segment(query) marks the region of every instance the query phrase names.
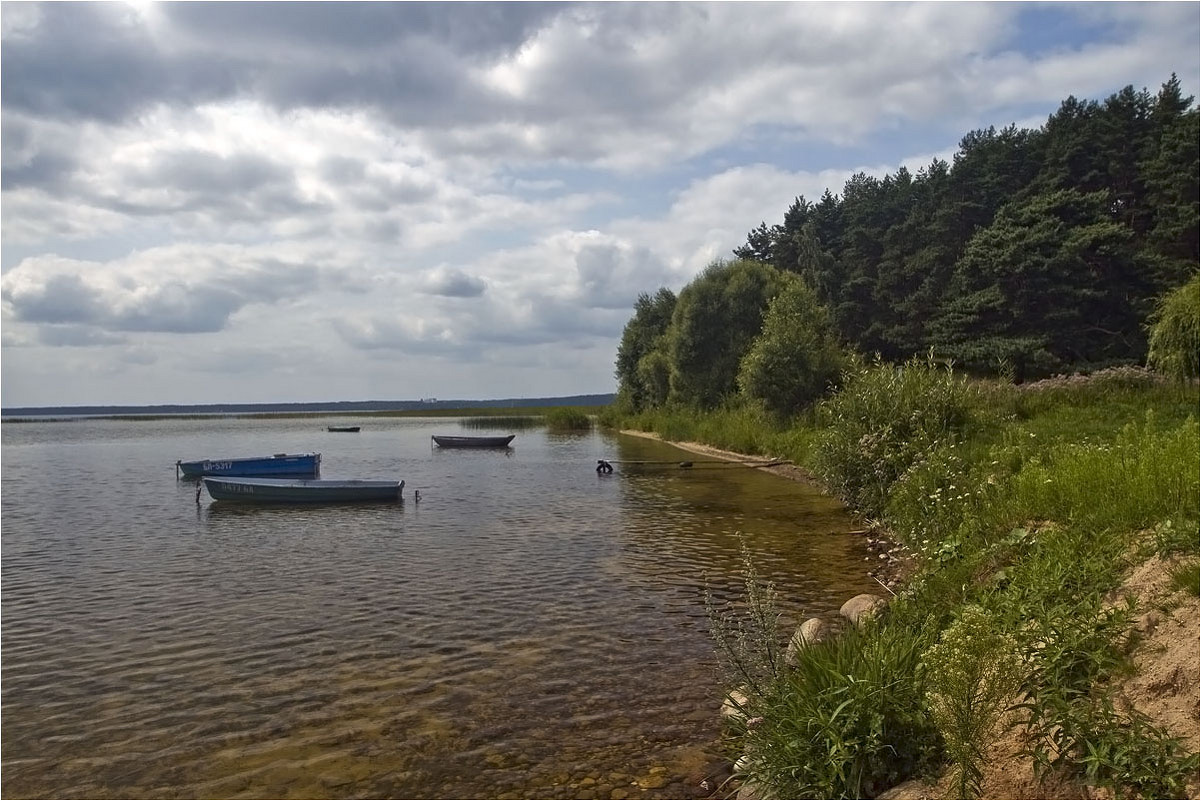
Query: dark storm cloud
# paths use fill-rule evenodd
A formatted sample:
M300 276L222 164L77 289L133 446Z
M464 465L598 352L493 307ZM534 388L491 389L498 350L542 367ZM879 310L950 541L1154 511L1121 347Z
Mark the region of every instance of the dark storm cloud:
M193 150L179 150L160 154L142 171L126 173L128 183L135 186L172 186L199 194L222 193L244 193L258 190L266 186L292 183L292 174L290 169L265 158L247 154L224 156L207 151Z
M203 102L251 96L279 108L325 106L382 108L395 117L421 124L457 98L463 109L483 114L485 97L469 87L464 72L471 62L512 52L561 9L553 3L222 3L161 3L154 8L161 18L153 32L131 7L111 3L46 3L33 6L38 21L6 34L0 56L4 79L0 92L4 108L57 119L91 119L116 124L158 103L187 107Z
M104 314L103 306L94 290L86 284L80 275L64 273L50 276L35 286L13 292L6 286L3 292L3 299L12 304L18 320L52 324L90 324L99 320Z
M129 7L111 3L67 3L37 4L37 26L5 37L0 54L0 69L4 77L0 95L4 108L24 111L39 116L70 119L83 118L116 124L155 102L190 104L231 95L236 89L237 62L203 53L169 56L161 52Z
M0 189L5 191L28 187L52 188L61 186L65 178L75 171L77 164L75 159L64 154L47 151L36 153L26 160L10 160L4 156L0 170Z
M224 328L230 316L248 301L231 289L220 286L191 286L181 283L172 283L154 289L138 302L114 314L109 322L114 328L124 331L145 332L200 333L218 331Z
M7 190L29 186L47 188L60 187L66 178L76 169L78 158L38 136L34 125L11 114L6 114L0 124L0 189Z
M318 167L318 173L323 179L339 184L362 181L366 175L367 165L364 160L340 155L323 158Z
M435 3L413 2L389 3L361 2L317 3L302 2L166 3L163 9L169 20L191 33L226 41L275 42L301 48L334 48L349 52L388 47L418 37L439 41L458 53L492 56L513 51L565 5L558 3Z
M460 270L443 268L435 271L427 276L421 287L421 291L429 294L447 297L468 298L479 297L486 291L487 285L482 279L468 274Z

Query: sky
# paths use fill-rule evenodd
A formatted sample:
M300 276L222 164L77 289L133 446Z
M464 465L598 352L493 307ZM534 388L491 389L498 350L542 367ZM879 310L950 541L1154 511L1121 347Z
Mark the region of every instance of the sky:
M792 200L838 193L856 171L880 176L952 158L964 133L989 126L1040 127L1066 97L1101 100L1128 85L1154 92L1176 72L1186 95L1199 95L1199 3L1145 3L365 3L3 2L0 6L0 404L16 406L371 400L530 398L613 392L616 348L639 293L681 288L714 260L729 259L759 222L779 223Z

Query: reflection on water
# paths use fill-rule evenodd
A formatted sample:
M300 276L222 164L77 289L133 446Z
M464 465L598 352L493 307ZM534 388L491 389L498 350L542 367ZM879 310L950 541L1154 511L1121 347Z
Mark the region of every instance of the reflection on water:
M361 418L362 435L333 438L321 419L47 423L3 426L3 792L5 796L110 797L692 797L717 746L720 693L702 599L707 585L721 598L741 591L739 543L745 539L760 573L778 584L790 625L803 614L833 614L845 598L871 588L844 510L800 485L746 468L635 466L619 462L679 459L681 452L660 443L599 433L563 436L525 430L509 452L440 451L429 447L430 433L455 433L445 420ZM405 478L406 503L258 507L215 503L171 474L176 458L321 450L323 478ZM617 473L596 475L597 458L619 459Z

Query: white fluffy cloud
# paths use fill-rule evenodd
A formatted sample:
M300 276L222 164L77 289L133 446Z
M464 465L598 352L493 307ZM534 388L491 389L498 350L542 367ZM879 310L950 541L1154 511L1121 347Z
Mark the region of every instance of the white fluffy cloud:
M18 4L6 4L2 20L3 274L0 278L4 405L534 395L610 391L616 343L638 293L680 287L713 259L728 257L760 221L775 223L798 194L814 200L858 171L881 174L950 157L960 136L976 127L1043 120L1067 94L1100 98L1128 84L1155 87L1177 71L1187 93L1197 92L1198 16L1189 4L847 3L413 4L269 4Z

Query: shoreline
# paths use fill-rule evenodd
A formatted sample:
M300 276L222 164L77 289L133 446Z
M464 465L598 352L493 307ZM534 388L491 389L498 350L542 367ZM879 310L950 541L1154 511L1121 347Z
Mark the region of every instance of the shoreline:
M866 538L866 546L875 558L871 561L875 568L866 571L867 575L879 583L883 589L894 595L899 591L899 586L913 573L913 559L905 547L895 540L890 532L864 519L850 507L846 507L847 514L856 525L846 533L850 536L861 536ZM679 442L665 439L657 433L630 429L618 429L620 434L661 442L691 453L737 462L769 457L758 457L721 449L698 442ZM815 490L829 497L838 497L829 491L823 482L806 469L793 463L788 464L750 467L790 480L806 484Z
M660 434L630 429L619 429L620 434L658 441L698 455L704 455L739 462L758 459L768 461L772 457L760 457L719 449L699 442L678 442L665 439ZM755 466L751 469L762 470L785 478L810 484L825 493L826 489L818 479L802 467L789 463L789 464L765 466Z

